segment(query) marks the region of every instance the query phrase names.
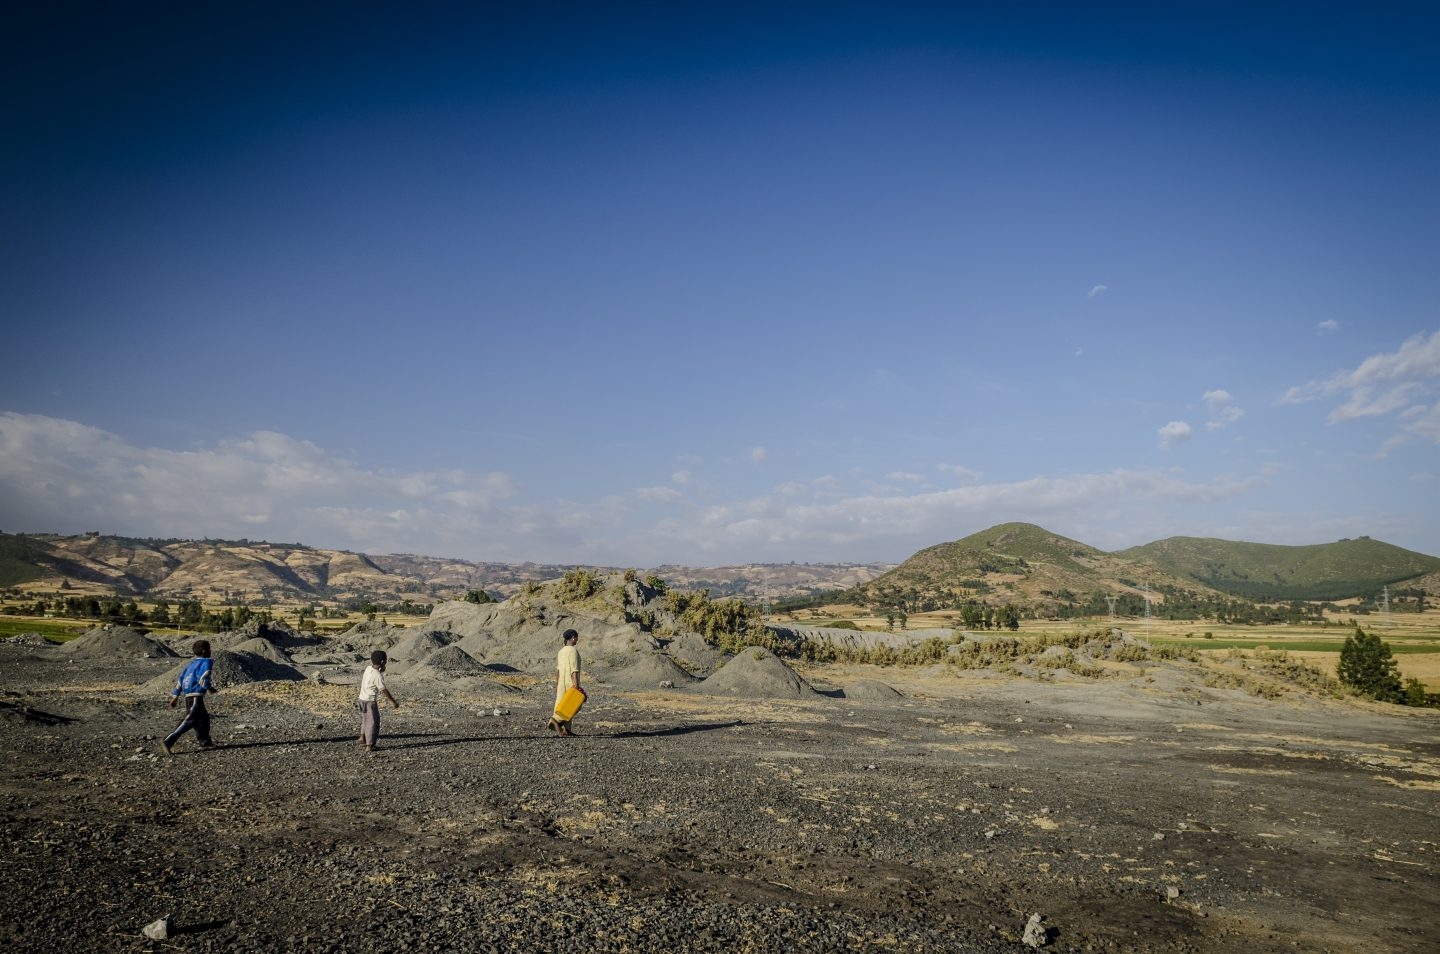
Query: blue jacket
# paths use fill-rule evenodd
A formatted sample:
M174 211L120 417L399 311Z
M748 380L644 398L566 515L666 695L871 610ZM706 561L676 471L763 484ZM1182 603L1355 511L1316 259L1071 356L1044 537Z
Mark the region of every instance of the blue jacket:
M187 696L198 695L216 691L211 681L212 659L205 657L197 657L189 663L179 676L176 688L172 690L172 696L178 696L182 694Z

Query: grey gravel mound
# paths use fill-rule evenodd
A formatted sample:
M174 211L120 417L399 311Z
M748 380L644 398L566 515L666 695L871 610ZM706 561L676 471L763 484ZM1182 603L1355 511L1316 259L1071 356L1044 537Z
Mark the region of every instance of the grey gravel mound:
M654 689L665 683L677 687L701 681L681 667L668 655L661 653L649 653L642 656L630 665L608 674L604 680L607 684L626 689Z
M457 645L449 645L433 652L410 668L405 674L404 681L428 678L451 679L481 676L493 676L491 670L484 664L468 654Z
M367 655L375 650L389 651L391 647L405 637L406 631L402 628L392 627L380 621L364 621L325 642L317 651L323 653L359 653Z
M893 702L905 697L903 693L887 684L877 680L861 679L844 688L844 699L851 700L881 702Z
M220 690L236 686L265 681L304 681L307 676L294 666L274 661L252 652L221 650L213 654L212 683ZM137 691L144 696L169 692L176 684L188 661L142 684Z
M252 653L276 663L291 664L291 659L288 653L264 637L254 637L231 647L230 651Z
M402 662L413 663L424 659L433 653L449 646L456 640L455 636L447 631L418 631L405 636L391 646L387 652L390 659Z
M84 658L107 658L140 656L145 657L173 657L179 655L167 645L128 627L107 625L96 628L62 646L60 651Z
M770 651L760 647L750 647L739 653L714 674L693 687L695 691L757 699L796 699L819 696L810 684Z

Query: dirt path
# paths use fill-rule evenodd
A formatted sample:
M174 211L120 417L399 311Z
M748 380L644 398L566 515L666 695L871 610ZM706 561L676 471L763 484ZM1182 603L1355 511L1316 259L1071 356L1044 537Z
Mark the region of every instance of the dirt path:
M6 841L0 948L29 951L512 950L793 950L1018 951L1026 918L1040 912L1055 951L1433 951L1440 945L1439 713L1393 713L1328 701L1260 701L1229 690L1164 691L1164 680L1060 686L1009 680L965 680L898 670L866 671L911 693L901 705L733 700L669 692L596 695L575 725L585 735L563 741L543 731L548 691L523 694L502 715L467 699L408 699L399 714L386 710L382 749L368 756L355 744L347 689L258 683L215 699L217 751L200 753L187 741L168 759L154 741L174 724L171 709L128 695L159 662L99 671L1 652L9 689L0 712L0 809ZM168 913L178 934L168 942L147 942L141 927Z

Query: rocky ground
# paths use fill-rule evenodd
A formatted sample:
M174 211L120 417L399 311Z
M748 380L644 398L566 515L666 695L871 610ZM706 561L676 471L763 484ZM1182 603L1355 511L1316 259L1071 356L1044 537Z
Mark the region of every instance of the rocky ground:
M0 818L8 850L0 864L0 948L16 951L765 951L780 950L1021 951L1032 914L1044 919L1029 939L1055 951L1433 951L1440 947L1440 715L1292 694L1275 701L1207 685L1181 662L1142 667L1104 679L1059 683L932 669L821 668L804 672L820 694L799 700L727 698L690 689L596 690L567 741L546 733L550 688L518 677L502 688L460 690L437 680L393 680L403 708L385 711L381 749L369 755L356 744L353 687L304 681L253 681L213 697L217 750L201 753L190 738L169 758L157 746L178 718L148 682L176 666L177 658L93 658L44 646L0 645ZM869 678L902 690L840 697ZM143 928L168 915L169 939L147 940Z

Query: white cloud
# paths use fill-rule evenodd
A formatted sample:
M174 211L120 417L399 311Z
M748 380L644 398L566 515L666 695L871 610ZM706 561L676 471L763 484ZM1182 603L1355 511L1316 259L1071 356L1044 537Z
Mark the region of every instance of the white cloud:
M1245 414L1244 410L1236 405L1232 396L1229 392L1223 389L1205 391L1202 397L1210 411L1210 419L1206 425L1207 429L1215 430L1223 428L1239 420Z
M520 492L510 476L501 472L477 474L454 470L393 473L368 470L306 442L273 432L259 432L204 448L181 451L131 446L113 434L69 420L0 412L0 527L67 532L90 528L142 536L235 537L262 535L275 540L301 540L356 549L403 547L407 541L452 542L457 545L496 520L498 505Z
M643 500L653 503L671 503L683 499L683 494L671 487L649 487L647 488L640 488L635 491L636 496Z
M769 454L764 447L758 446L751 449L749 453L750 459L757 464L763 462Z
M1080 513L1093 513L1095 521L1113 527L1140 504L1181 506L1191 513L1195 507L1228 501L1263 483L1264 477L1223 478L1209 484L1189 482L1171 473L1119 470L1110 473L1066 476L960 488L901 496L862 495L821 503L804 503L771 496L706 509L703 519L666 521L640 534L635 544L644 550L668 541L681 543L690 552L730 554L797 553L872 552L884 548L907 554L939 540L955 538L1009 518L1049 524L1072 522Z
M1384 389L1377 394L1373 388L1361 387L1353 390L1345 402L1331 412L1328 419L1331 424L1362 418L1385 415L1410 405L1414 397L1422 392L1423 387L1415 382Z
M905 472L892 472L886 475L885 479L889 481L919 484L924 482L924 478L922 475Z
M1418 334L1404 342L1396 353L1373 355L1365 360L1350 376L1356 386L1381 382L1414 378L1432 378L1440 376L1440 331L1436 331L1427 338L1424 334Z
M1408 414L1407 419L1406 430L1410 433L1421 438L1440 444L1440 402L1427 408L1423 407L1418 409L1418 413Z
M1353 370L1337 372L1327 377L1289 388L1281 399L1281 404L1298 404L1345 395L1340 404L1331 410L1328 421L1333 424L1406 412L1398 416L1402 433L1440 444L1440 428L1432 413L1415 413L1416 400L1440 390L1440 330L1428 334L1420 333L1406 340L1397 351L1369 356Z
M1340 322L1329 318L1318 323L1316 327L1317 334L1325 334L1337 331L1340 327Z
M1087 298L1093 299L1109 290L1108 286L1103 284L1097 284L1092 287L1087 294Z
M676 484L685 485L691 481L692 475L690 471L686 470L681 470L671 474L671 481Z
M962 465L946 464L942 463L937 465L937 469L942 472L950 474L965 482L977 482L983 477L982 473Z
M1038 522L1063 532L1083 521L1122 534L1140 507L1176 506L1187 515L1245 493L1268 478L1262 475L1197 483L1170 472L1122 470L903 494L847 494L834 474L780 484L764 496L697 505L671 486L647 487L594 500L524 500L517 482L503 472L474 474L455 470L394 473L374 470L283 434L263 432L184 452L133 446L116 435L78 423L37 416L0 413L0 528L73 533L89 529L139 536L258 538L374 552L408 552L479 559L644 566L670 562L727 562L769 559L874 559L900 555L1010 519ZM947 464L947 472L980 477L966 468ZM669 508L657 520L647 503Z
M1172 421L1157 430L1160 438L1159 446L1167 450L1180 443L1187 441L1191 438L1193 431L1192 427L1187 423L1182 421Z

